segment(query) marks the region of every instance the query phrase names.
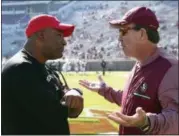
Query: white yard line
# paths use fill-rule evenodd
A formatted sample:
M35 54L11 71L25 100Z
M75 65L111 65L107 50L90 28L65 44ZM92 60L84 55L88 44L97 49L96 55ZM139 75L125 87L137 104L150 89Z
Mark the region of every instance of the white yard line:
M85 112L85 116L88 117L94 117L93 113L91 112L89 108L84 108L83 112L84 111Z

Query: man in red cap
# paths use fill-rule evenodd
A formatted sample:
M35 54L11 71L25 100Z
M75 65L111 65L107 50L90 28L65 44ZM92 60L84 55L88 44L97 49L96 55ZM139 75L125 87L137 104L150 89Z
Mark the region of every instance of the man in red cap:
M25 44L24 48L11 58L5 65L2 71L2 88L1 92L2 96L2 110L1 114L2 124L2 134L13 135L44 135L61 134L66 135L70 134L69 127L67 119L68 117L75 118L79 116L83 109L83 99L82 92L78 89L71 89L63 85L55 71L52 70L44 63L48 60L60 58L62 57L62 53L66 44L64 37L67 37L73 34L74 29L74 25L63 24L56 18L53 16L43 14L38 16L33 17L29 22L26 29L27 42Z
M159 24L157 19L155 15L149 8L143 7L135 7L127 12L121 20L114 20L110 22L111 26L119 30L119 43L120 41L124 52L127 56L135 58L137 60L131 72L127 82L123 90L116 91L105 83L103 79L99 76L99 83L95 83L84 80L79 81L81 85L88 89L92 91L97 92L110 102L115 103L121 107L121 111L114 112L108 117L116 122L120 124L119 134L133 134L137 135L146 134L179 134L178 127L178 110L179 104L178 91L179 93L178 84L178 60L168 54L161 48L157 47L157 43L159 42L159 35L158 30Z

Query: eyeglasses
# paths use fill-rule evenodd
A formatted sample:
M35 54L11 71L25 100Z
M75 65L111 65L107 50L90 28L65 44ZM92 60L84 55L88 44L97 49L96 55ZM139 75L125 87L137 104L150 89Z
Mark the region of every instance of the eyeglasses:
M125 28L120 28L119 30L120 36L125 36L128 32L128 31L133 29L134 31L135 29L135 27L130 28L132 27L129 27Z

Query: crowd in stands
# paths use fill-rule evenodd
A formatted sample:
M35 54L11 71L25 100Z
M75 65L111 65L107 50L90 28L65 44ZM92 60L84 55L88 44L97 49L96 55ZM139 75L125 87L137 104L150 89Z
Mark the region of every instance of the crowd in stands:
M165 49L170 53L178 57L178 30L179 26L178 19L178 7L169 4L164 1L142 1L135 4L131 2L120 2L120 5L116 6L108 1L108 2L93 2L82 2L78 1L73 8L74 11L72 16L66 21L70 22L74 22L76 26L75 32L74 32L73 36L67 39L67 45L64 51L64 55L63 59L78 59L82 60L95 59L113 59L120 58L124 59L126 58L117 40L118 38L118 32L110 28L108 22L114 18L118 17L121 18L124 13L131 8L138 5L144 5L148 6L153 10L154 10L160 22L160 30L159 28L160 36L160 41L159 45ZM12 42L12 46L15 46L16 42ZM8 45L2 45L2 51L4 46ZM6 56L10 57L6 53L5 57ZM20 42L18 40L17 44Z
M75 16L70 19L73 20L80 20L76 23L82 25L77 26L76 30L72 38L68 39L69 46L64 54L69 58L90 59L99 59L106 58L110 59L121 58L126 58L121 49L117 40L118 35L116 31L110 29L108 25L108 21L119 16L121 17L126 11L130 9L131 5L127 2L124 2L118 7L111 8L110 5L105 3L103 4L100 3L99 6L88 5L83 6L84 11L80 10ZM170 53L177 57L178 57L178 18L174 15L178 15L178 9L175 7L170 6L172 5L167 5L168 3L163 2L159 2L146 2L146 5L153 9L158 17L160 22L160 27L159 31L160 35L160 41L158 46L160 46L165 49ZM91 8L94 10L85 10ZM77 8L79 6L76 6L76 10Z

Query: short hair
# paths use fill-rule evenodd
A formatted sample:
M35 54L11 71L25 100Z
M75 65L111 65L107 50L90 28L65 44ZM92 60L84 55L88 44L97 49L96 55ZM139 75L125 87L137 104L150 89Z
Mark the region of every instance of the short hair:
M134 30L138 30L137 31L141 29L142 28L144 28L146 30L149 41L150 41L155 44L157 44L160 40L159 32L157 30L153 30L147 27L136 24L134 28Z

